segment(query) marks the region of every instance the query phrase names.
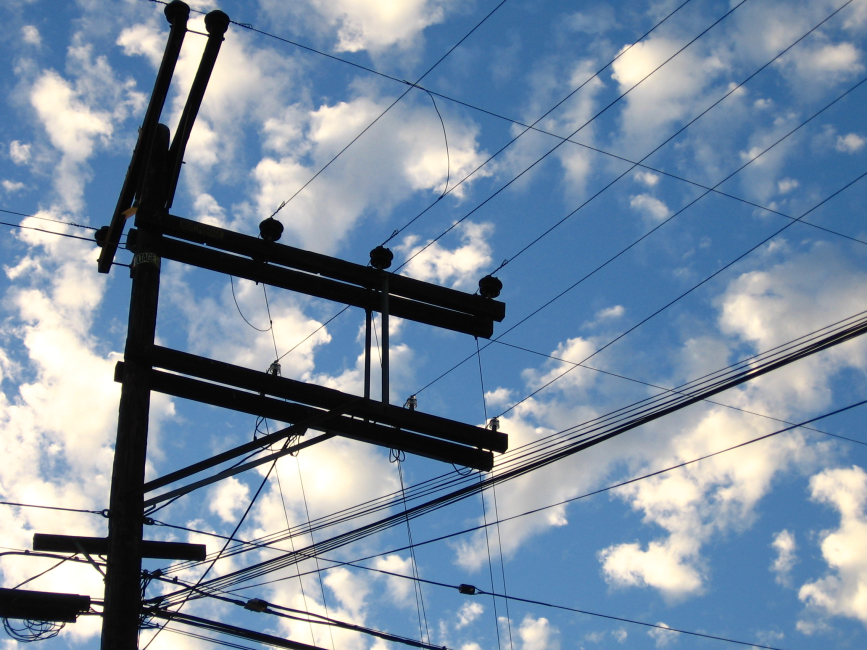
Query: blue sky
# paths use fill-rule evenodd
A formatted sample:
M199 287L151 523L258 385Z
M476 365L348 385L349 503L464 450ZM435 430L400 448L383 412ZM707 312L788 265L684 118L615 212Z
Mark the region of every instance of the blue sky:
M866 169L867 0L718 0L548 3L508 0L441 61L498 3L443 0L190 2L198 12L221 8L236 22L229 29L190 142L173 213L249 234L279 206L285 242L366 265L369 251L387 240L402 274L471 292L493 270L502 281L507 313L491 344L464 336L400 320L391 324L392 404L418 394L419 410L479 425L497 414L512 450L660 392L737 362L867 309ZM96 511L107 507L119 391L112 372L123 351L130 282L125 268L97 274L95 245L31 228L86 237L110 220L169 30L160 5L144 0L55 2L3 2L0 202L8 236L2 240L0 382L0 499ZM867 643L867 437L857 408L800 429L599 495L543 511L415 549L420 577L638 621L779 648L859 648ZM368 568L412 574L406 526L398 526L306 561L266 577L234 586L233 598L257 598L461 650L737 647L628 623L423 584L424 616L412 581L332 562L355 561ZM711 453L866 399L867 343L856 339L519 478L472 498L411 521L416 544L550 505ZM282 375L359 394L362 386L363 313L339 305L273 289L266 292L274 329L269 327L263 288L249 282L226 277L165 263L157 334L160 344L263 371L280 355ZM398 469L384 449L336 438L278 462L237 536L248 541L291 529L296 537L217 561L207 578L217 577L311 543L306 522L400 490ZM252 439L256 418L154 394L147 474L153 478ZM185 529L148 526L147 538L205 543L214 552L244 513L270 465L188 495L152 516ZM384 640L253 612L210 598L185 604L183 611L329 648L383 648ZM106 522L97 515L1 506L0 547L29 549L33 532L104 535ZM174 130L206 39L191 32L186 39L162 121ZM102 595L101 577L91 566L64 565L27 584L34 589ZM44 648L97 648L100 620L83 616ZM451 467L409 455L401 466L407 488L443 476L460 480ZM2 587L13 587L51 566L51 561L0 556ZM316 530L316 543L403 508L398 499L382 511ZM220 647L164 631L150 648ZM298 190L408 89L405 95L317 178ZM268 33L366 67L394 80L270 37ZM204 566L174 569L181 582L196 582ZM149 596L174 590L171 585L151 584ZM195 13L189 28L203 32L202 14Z

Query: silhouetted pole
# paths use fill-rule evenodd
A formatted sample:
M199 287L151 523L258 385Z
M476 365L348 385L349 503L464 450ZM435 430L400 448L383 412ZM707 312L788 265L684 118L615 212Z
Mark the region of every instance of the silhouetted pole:
M159 291L160 259L156 254L159 235L139 228L132 268L132 285L128 328L111 489L105 599L101 649L106 650L133 650L137 649L141 607L141 569L143 526L143 496L139 490L144 482L150 397L150 364L147 357L154 343ZM156 128L147 163L147 171L139 210L159 209L165 204L168 176L165 166L169 143L168 128L160 124Z

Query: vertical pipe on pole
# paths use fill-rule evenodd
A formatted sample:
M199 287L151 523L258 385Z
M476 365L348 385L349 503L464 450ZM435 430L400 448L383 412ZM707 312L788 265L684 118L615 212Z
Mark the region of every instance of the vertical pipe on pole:
M382 275L381 302L382 326L382 403L385 408L389 405L389 273L383 270Z
M371 376L371 339L372 317L371 311L369 308L365 310L365 349L364 372L364 399L370 400Z

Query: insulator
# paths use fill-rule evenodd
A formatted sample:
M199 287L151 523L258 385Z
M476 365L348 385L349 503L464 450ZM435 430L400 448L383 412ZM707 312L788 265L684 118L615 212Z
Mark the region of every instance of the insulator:
M281 376L281 365L276 361L269 365L267 373L274 376Z
M498 431L500 427L500 423L499 418L495 417L490 420L489 427L492 431L496 432Z
M416 410L417 406L417 399L416 395L411 395L406 401L404 406L412 411Z
M459 593L467 595L474 595L479 593L479 589L472 585L464 584L460 584L458 587Z
M166 5L164 9L164 13L169 23L174 24L179 19L184 21L188 19L190 12L189 6L179 0L174 0Z
M206 28L209 34L216 35L220 35L225 34L231 21L228 15L221 11L216 10L210 12L206 15L204 20Z
M279 240L284 230L282 223L270 216L269 218L263 221L259 225L260 235L263 240L269 242L274 242Z
M106 241L109 230L109 226L102 226L96 231L94 235L96 242L99 247L103 247Z
M497 278L491 275L487 275L479 281L479 287L480 295L485 298L492 299L498 297L503 287L502 282Z
M382 246L379 246L370 251L370 262L373 267L382 270L389 268L393 260L393 254L389 249Z

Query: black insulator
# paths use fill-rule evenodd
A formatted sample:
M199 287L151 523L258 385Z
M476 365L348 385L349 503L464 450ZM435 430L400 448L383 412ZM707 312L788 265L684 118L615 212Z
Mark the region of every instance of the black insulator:
M459 593L467 595L474 595L480 591L474 586L466 584L460 584L458 587Z
M487 275L479 281L479 290L482 297L492 299L499 296L503 287L502 282L497 278L491 275Z
M94 235L96 242L99 247L103 247L106 241L109 230L109 226L103 226L96 231Z
M169 23L174 25L177 20L185 21L189 18L190 10L189 6L185 3L178 0L174 0L166 5L164 9L164 13Z
M220 35L225 34L231 21L227 14L219 10L209 12L206 16L204 20L206 28L209 34L214 35Z
M269 242L274 242L280 239L284 229L283 224L272 217L270 217L259 224L260 235L263 240Z
M393 254L389 249L382 246L379 246L370 251L370 262L373 267L382 270L389 268L393 260Z

